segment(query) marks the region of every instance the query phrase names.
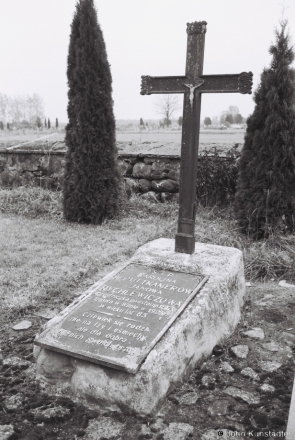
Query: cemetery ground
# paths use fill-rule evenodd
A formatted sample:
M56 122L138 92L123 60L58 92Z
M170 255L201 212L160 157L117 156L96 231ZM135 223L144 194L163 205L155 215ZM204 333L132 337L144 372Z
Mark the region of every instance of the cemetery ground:
M130 258L138 247L151 240L161 237L174 238L177 220L178 206L174 204L152 204L135 197L123 203L120 218L109 221L100 226L66 223L61 216L61 193L35 188L16 188L11 190L0 189L0 308L0 438L14 440L60 439L73 440L81 437L90 440L106 439L209 440L219 438L216 430L222 430L224 439L231 430L251 439L251 433L275 433L270 438L278 438L278 433L286 430L294 373L295 319L295 290L279 280L294 283L294 253L295 236L276 236L256 243L241 234L231 214L231 208L199 208L196 220L196 241L240 248L244 254L245 271L248 284L241 320L234 334L222 342L205 362L201 362L183 384L177 384L154 416L144 417L119 413L87 406L73 396L57 395L35 380L35 366L33 354L33 340L44 324L95 282ZM12 328L23 321L29 321L26 328L17 330Z

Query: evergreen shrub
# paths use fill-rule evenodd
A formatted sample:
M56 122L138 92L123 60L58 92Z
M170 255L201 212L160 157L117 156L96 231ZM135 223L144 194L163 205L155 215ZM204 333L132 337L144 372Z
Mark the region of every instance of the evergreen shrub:
M277 233L288 233L294 231L295 198L295 75L291 65L294 59L294 52L289 40L289 36L286 31L287 21L281 22L281 28L275 32L276 40L270 47L269 51L272 56L270 68L264 69L261 75L261 82L254 95L255 106L253 114L247 119L247 127L244 145L239 163L239 176L234 207L235 215L243 232L256 239L262 238Z
M68 114L69 122L66 128L66 135L65 140L67 147L63 194L64 198L63 205L65 220L99 224L106 219L114 217L119 209L119 199L121 194L120 179L117 162L117 151L115 141L115 121L113 113L112 88L112 79L102 32L98 23L96 11L93 0L79 0L76 5L76 10L72 21L68 59L67 73L69 90L68 95Z

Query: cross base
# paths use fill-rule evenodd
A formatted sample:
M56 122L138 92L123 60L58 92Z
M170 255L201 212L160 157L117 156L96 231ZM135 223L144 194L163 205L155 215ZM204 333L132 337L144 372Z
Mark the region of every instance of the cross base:
M189 234L181 233L177 233L175 237L175 252L190 254L193 254L195 250L195 236Z

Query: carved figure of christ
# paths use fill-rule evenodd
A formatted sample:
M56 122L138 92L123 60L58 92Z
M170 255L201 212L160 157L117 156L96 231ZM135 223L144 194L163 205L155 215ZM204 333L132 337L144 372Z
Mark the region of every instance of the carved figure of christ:
M187 23L187 51L185 76L164 76L158 77L142 76L141 95L184 93L181 153L178 230L175 239L175 252L191 254L195 251L195 237L194 233L196 209L196 183L200 125L201 93L251 93L253 74L244 72L237 74L215 75L203 75L203 63L206 28L206 21Z

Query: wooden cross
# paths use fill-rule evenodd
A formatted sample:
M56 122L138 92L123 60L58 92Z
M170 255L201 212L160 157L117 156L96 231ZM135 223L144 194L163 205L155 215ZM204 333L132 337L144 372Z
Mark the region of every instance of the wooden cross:
M175 252L192 254L195 249L195 241L194 230L196 210L196 179L199 139L201 102L201 93L234 93L251 94L253 72L246 73L219 75L202 75L203 65L206 25L206 21L187 23L187 45L186 68L185 76L156 77L142 76L141 95L183 93L184 95L181 152L178 231L175 240Z

